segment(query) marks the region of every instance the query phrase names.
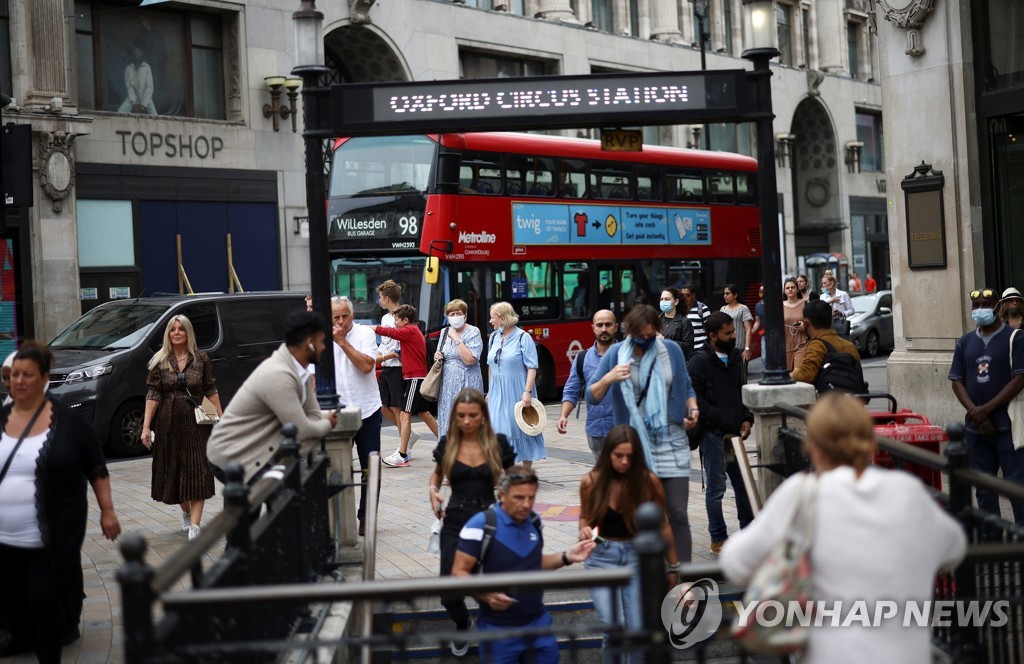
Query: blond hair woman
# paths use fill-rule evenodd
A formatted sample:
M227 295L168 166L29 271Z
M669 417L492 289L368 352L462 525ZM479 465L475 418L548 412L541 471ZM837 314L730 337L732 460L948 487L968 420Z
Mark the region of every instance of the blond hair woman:
M967 550L964 529L936 503L918 478L901 471L886 470L870 465L875 446L872 422L860 400L832 391L817 401L807 419L806 445L816 477L816 492L806 485L804 473L789 478L771 495L763 510L748 527L726 540L719 561L728 580L745 586L768 555L787 533L794 502L800 500L804 510L812 505L813 523L810 562L814 600L841 608L843 621L858 603L872 608L879 600L894 600L899 608L898 615L870 627L857 621L835 629L828 622L811 628L808 646L801 663L931 662L930 627L904 626L903 618L909 601L925 602L932 598L937 570L954 566Z
M186 316L178 315L171 318L166 326L162 346L148 363L147 391L141 442L153 452L151 497L166 504L178 504L182 511L181 529L192 539L198 536L205 500L214 495L214 484L206 454L206 446L212 427L197 425L193 409L207 396L221 415L223 411L217 391L212 365L207 355L196 348L194 328Z
M529 436L522 431L515 422L514 410L517 400L529 405L536 394L535 388L539 363L536 346L531 336L516 326L519 319L511 304L499 301L490 308L490 324L494 330L489 339L487 360L489 371L488 402L495 430L506 435L516 452L518 462L530 469L534 461L547 458L543 435Z

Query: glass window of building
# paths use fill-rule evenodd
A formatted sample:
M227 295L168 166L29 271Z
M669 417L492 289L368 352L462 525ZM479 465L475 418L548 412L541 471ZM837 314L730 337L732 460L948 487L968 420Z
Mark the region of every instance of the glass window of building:
M219 14L181 12L153 9L125 12L99 9L103 3L80 0L75 3L77 71L79 104L82 109L111 112L216 119L225 119L224 57L222 44L223 18Z
M613 19L612 4L611 0L591 0L592 21L596 29L606 32L613 32Z
M712 150L732 152L746 155L753 156L753 147L751 137L751 124L714 123L707 126L710 133L710 145Z
M557 73L554 64L547 61L503 56L464 50L460 54L460 79L499 78L548 75Z
M988 0L988 68L986 84L988 90L1019 86L1024 84L1024 4L1017 0Z
M629 33L636 38L640 36L639 26L640 22L639 4L639 0L629 0L629 18L630 22Z
M0 92L13 97L10 35L10 19L9 4L8 0L0 0Z
M849 72L851 77L855 79L859 77L859 69L858 65L859 53L859 46L858 42L859 36L859 25L854 22L850 22L847 26L848 58L849 62Z
M856 115L857 140L863 143L861 155L861 172L880 172L884 170L883 136L882 114L857 110Z
M733 38L732 19L733 15L732 0L722 0L722 7L723 14L722 18L724 31L724 51L728 53L733 53Z
M135 265L134 231L131 201L103 200L87 200L79 199L76 204L76 215L78 222L78 250L79 266L83 268L104 267L130 267Z
M810 13L808 9L802 9L801 13L803 45L802 64L811 69L811 54L810 31Z
M793 57L791 39L791 19L792 7L784 4L779 4L776 8L776 16L778 47L780 53L779 60L780 64L793 65Z

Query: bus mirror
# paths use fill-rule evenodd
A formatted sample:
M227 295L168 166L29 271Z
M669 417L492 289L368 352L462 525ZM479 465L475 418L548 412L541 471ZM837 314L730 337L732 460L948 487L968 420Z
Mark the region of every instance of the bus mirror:
M436 256L428 256L425 267L424 280L427 284L433 285L438 283L439 277L439 258Z

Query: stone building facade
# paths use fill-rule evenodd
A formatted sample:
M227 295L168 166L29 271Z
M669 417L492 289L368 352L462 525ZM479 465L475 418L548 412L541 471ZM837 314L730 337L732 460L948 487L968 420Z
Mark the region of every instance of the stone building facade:
M11 292L11 331L22 337L50 338L85 310L106 299L180 290L187 280L195 291L229 290L229 260L245 290L309 288L302 143L289 117L268 118L263 111L272 101L264 78L288 74L294 65L293 0L176 0L139 5L138 0L0 0L0 86L17 101L3 112L3 123L31 124L34 207L7 211L5 293ZM705 26L707 68L744 68L741 0L636 0L397 0L387 3L321 1L326 57L340 81L356 82L635 71L700 70L700 25ZM773 70L778 179L786 272L803 271L811 254L842 254L850 271L873 272L884 288L889 260L878 48L869 28L867 0L779 0L777 18L781 55ZM646 142L754 153L753 126L712 125L644 128ZM290 106L285 88L278 104Z
M1008 286L1024 287L1024 261L1021 256L1024 209L1021 193L1024 180L1024 121L1024 5L1014 0L878 2L877 17L885 125L890 241L892 257L897 348L888 361L889 388L904 404L940 422L962 421L963 410L952 393L947 376L956 338L975 327L970 316L970 291L986 287L1001 291ZM917 168L935 180L941 172L941 187L933 211L910 205L903 186L921 175Z

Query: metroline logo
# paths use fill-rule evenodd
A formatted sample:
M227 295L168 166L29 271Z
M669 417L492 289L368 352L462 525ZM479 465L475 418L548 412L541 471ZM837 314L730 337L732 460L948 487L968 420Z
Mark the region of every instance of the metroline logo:
M496 243L496 235L491 233L483 232L467 232L463 231L459 233L458 242L462 244L492 244Z

